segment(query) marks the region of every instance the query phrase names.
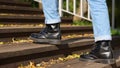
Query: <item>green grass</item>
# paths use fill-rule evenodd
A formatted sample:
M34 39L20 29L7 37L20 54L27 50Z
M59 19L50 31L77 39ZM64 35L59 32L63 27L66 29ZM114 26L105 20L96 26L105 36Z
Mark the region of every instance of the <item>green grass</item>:
M112 36L113 35L120 35L120 29L111 29Z
M92 26L92 23L87 21L75 21L74 20L73 25L80 26ZM113 36L116 35L120 35L120 28L116 28L118 29L111 29L111 32Z

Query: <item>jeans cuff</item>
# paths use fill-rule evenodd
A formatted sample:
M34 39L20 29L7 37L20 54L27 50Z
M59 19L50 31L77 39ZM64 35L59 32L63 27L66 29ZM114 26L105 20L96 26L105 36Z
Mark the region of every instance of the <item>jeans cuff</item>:
M45 24L51 24L60 23L61 21L61 19L52 19L50 20L45 20Z
M109 35L105 35L101 36L95 37L95 42L103 40L112 40L112 37Z
M41 0L33 0L40 3L41 3Z

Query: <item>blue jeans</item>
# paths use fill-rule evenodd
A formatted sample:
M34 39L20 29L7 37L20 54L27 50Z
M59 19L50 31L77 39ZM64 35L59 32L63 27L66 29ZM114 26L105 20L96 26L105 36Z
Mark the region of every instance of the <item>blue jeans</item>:
M111 38L110 25L109 20L108 9L106 4L106 0L88 0L88 2L90 6L91 14L93 25L94 34L95 42L97 41L104 40L111 40ZM61 21L58 11L58 0L42 0L44 14L45 16L45 24L50 24L59 23Z
M58 11L58 0L42 0L42 4L45 17L45 24L49 24L60 23L61 21Z

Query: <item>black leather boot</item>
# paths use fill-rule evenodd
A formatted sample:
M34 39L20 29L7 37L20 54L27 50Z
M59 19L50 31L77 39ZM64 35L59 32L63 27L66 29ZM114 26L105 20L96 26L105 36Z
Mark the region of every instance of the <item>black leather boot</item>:
M115 58L114 60L113 52L112 48L110 44L110 41L106 41L104 40L105 41L100 41L96 42L95 46L91 51L89 54L84 54L80 56L80 60L86 61L90 61L93 62L91 61L96 62L105 63L110 64L115 63Z
M30 37L35 43L45 43L56 44L60 44L61 36L60 24L58 23L54 24L46 24L46 27L39 33L32 33Z

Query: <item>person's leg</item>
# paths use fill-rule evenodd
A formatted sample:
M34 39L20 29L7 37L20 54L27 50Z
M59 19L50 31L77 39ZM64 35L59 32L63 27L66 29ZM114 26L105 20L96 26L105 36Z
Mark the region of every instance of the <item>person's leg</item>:
M107 10L106 0L88 0L90 7L92 19L94 32L95 41L106 40L111 40L111 38L110 25L109 21L108 8Z
M60 23L61 21L58 11L58 0L42 0L43 9L45 17L45 24L49 24Z
M58 12L58 0L42 0L43 12L44 12L45 20L46 27L41 31L39 32L41 33L32 33L30 37L30 38L34 40L34 42L41 43L51 43L55 44L59 43L60 38L61 39L60 24L61 20Z
M110 25L109 20L108 11L106 3L106 0L88 0L88 2L90 6L91 13L93 25L94 35L95 41L95 45L94 50L93 48L89 54L85 54L80 56L81 58L89 60L104 59L113 59L113 55L111 46L110 45L110 41L112 40L111 38Z

